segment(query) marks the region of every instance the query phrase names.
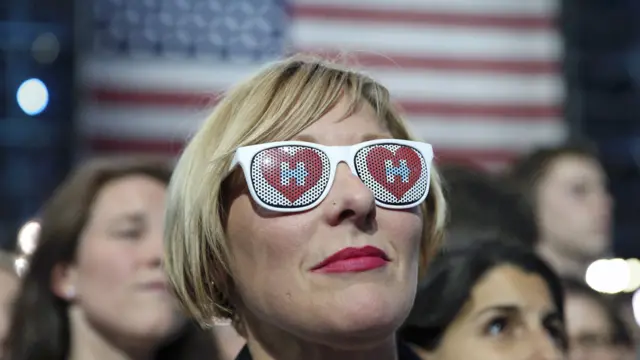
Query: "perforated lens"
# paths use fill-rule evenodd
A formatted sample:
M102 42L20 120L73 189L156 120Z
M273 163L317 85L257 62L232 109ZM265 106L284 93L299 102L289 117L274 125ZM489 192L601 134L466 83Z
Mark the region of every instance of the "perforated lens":
M304 146L280 146L261 151L254 156L251 163L251 180L257 197L267 205L284 208L296 208L309 205L318 200L327 186L330 178L330 167L329 160L326 154L320 150Z
M379 202L391 205L404 205L419 202L428 189L429 181L428 167L425 159L419 151L409 146L390 143L391 144L379 144L366 147L358 151L355 156L355 165L357 174L374 195Z

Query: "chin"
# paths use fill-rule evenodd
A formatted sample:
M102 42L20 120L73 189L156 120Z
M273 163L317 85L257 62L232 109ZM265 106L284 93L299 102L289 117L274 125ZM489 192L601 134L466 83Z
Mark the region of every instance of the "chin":
M177 332L183 322L176 315L172 314L159 315L157 314L148 314L148 316L141 316L136 319L132 319L132 323L136 338L137 337L151 339L164 339L171 336Z
M593 257L600 257L606 254L606 252L610 250L611 244L611 240L609 236L604 234L598 234L593 236L592 236L582 249L583 252L587 253L588 256Z
M343 291L334 304L335 310L327 317L331 319L331 326L333 331L349 338L385 338L393 334L401 325L408 315L412 304L409 294L403 297L401 293L388 288L384 289L372 289L371 285L353 286Z

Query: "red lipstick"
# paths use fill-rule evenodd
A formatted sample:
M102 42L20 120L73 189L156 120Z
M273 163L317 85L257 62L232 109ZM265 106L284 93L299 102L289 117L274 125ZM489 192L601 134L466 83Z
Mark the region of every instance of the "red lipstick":
M390 260L384 251L376 247L369 246L359 248L349 247L335 253L313 267L310 271L328 273L364 272L385 266Z

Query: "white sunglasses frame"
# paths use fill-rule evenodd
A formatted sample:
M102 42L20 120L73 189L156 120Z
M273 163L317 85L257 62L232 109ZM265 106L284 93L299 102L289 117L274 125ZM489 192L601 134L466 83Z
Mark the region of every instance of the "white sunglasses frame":
M328 146L302 141L283 141L252 145L240 147L236 150L230 166L229 171L233 171L238 164L242 169L246 183L252 198L260 207L275 212L288 213L303 212L316 207L325 200L334 183L338 165L342 162L346 163L354 175L358 176L354 162L355 156L359 150L369 146L390 144L410 147L419 152L424 158L427 168L427 187L425 192L419 200L408 204L396 205L382 203L374 196L376 205L384 208L397 210L412 208L424 202L429 192L432 163L434 155L432 145L424 142L395 139L376 139L348 146ZM322 151L328 156L330 171L327 185L317 200L308 205L297 207L288 208L272 206L263 202L255 191L250 167L251 162L258 153L265 150L283 146L301 146L313 148Z

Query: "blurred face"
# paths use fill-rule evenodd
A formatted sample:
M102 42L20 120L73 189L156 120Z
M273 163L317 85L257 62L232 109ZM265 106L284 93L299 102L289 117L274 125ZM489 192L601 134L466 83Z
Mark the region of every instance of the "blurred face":
M457 317L446 330L439 348L433 354L427 354L424 358L438 360L455 360L459 359L478 360L501 360L564 359L560 344L564 329L548 288L542 278L536 274L528 273L510 265L506 265L495 268L486 274L473 289L469 300Z
M269 212L255 205L246 190L236 197L230 207L227 230L231 255L231 266L243 318L252 327L260 326L275 327L281 331L312 342L330 344L334 347L353 347L359 345L358 341L378 341L389 338L406 317L414 299L417 279L419 248L423 225L422 214L419 208L397 211L376 207L372 193L350 170L346 164L340 163L338 167L335 180L329 193L322 203L309 211L287 215ZM374 137L391 138L391 133L380 123L371 107L365 106L347 118L343 118L347 108L343 102L337 106L300 134L297 138L329 146L353 145ZM376 248L385 253L389 260L384 266L367 271L334 273L314 271L314 267L332 255L348 247L366 247Z
M19 281L16 275L8 273L7 271L0 269L0 344L2 344L7 333L10 321L10 313L13 300L18 290ZM0 358L2 350L0 345Z
M604 309L593 300L585 296L574 294L569 294L566 299L565 310L566 308L566 316L567 332L571 343L570 360L617 360L622 359L622 353L615 347L611 343L611 336L613 329L606 313Z
M557 159L551 164L546 175L541 181L538 189L537 200L541 237L557 250L574 254L587 258L597 257L607 250L610 244L611 199L607 189L605 174L600 165L595 160L583 157L573 156L565 156Z
M167 290L164 274L161 270L163 221L165 206L165 184L144 175L132 175L115 180L106 184L97 196L89 219L81 236L75 263L67 271L61 290L64 294L71 290L76 294L65 294L72 302L71 311L73 322L79 319L89 322L94 328L114 334L124 339L156 341L168 335L177 323L172 300Z

